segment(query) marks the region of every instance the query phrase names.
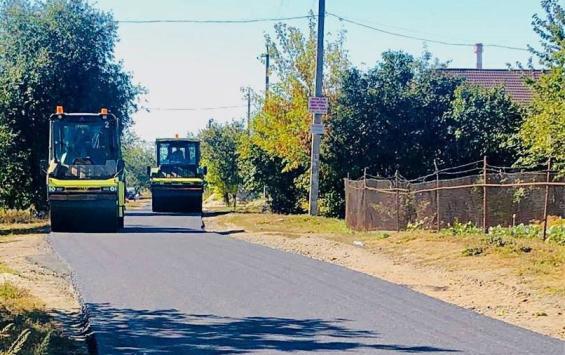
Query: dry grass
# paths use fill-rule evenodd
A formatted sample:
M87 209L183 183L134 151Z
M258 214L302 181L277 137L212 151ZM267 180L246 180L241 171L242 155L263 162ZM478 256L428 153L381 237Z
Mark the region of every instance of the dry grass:
M126 209L138 209L143 207L150 203L148 199L140 198L142 199L134 200L126 200Z
M45 218L38 218L32 210L10 210L0 209L0 236L16 234L26 234L43 233L48 231L49 221Z
M0 274L17 274L17 272L8 266L1 262L0 263Z
M31 223L37 220L35 216L33 210L12 210L0 209L0 225L6 224L10 224Z
M51 317L45 312L43 303L28 292L8 282L3 282L0 286L0 354L80 354L81 350L77 343L61 335Z

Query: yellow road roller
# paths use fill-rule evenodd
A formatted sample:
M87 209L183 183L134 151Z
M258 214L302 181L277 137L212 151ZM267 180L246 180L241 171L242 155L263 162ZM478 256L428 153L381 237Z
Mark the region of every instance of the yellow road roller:
M125 202L125 182L124 165L121 153L120 130L118 119L106 109L102 108L99 113L65 113L62 106L58 106L55 114L50 116L49 160L47 170L47 190L50 209L51 230L57 232L73 231L84 232L115 232L124 225Z
M152 211L157 212L191 212L200 213L202 209L202 198L204 186L204 177L207 168L200 167L200 143L197 139L187 138L177 138L161 138L156 140L156 153L157 167L148 167L148 173L150 177L152 200Z

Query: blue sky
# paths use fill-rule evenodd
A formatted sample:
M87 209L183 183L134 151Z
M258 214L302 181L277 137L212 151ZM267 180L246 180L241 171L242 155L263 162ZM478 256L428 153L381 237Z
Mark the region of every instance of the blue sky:
M273 23L248 24L119 24L120 41L117 47L116 55L134 75L135 80L148 88L145 106L156 108L205 108L223 106L241 106L233 109L140 112L135 115L135 131L144 139L153 140L157 137L173 136L177 133L195 132L204 127L209 117L223 121L245 117L246 108L240 89L248 85L259 91L264 89L264 68L257 58L264 49L264 33L272 33ZM470 43L482 42L521 47L539 42L530 25L532 14L541 11L539 0L326 0L326 11L390 31L439 40ZM112 11L117 20L174 19L236 19L281 17L306 15L310 10L317 11L317 0L98 0L93 4L102 9ZM418 56L425 46L422 41L399 38L340 22L330 16L326 20L326 33L335 33L344 28L347 32L346 46L353 64L363 67L373 67L382 52L389 49L403 50ZM456 47L427 43L428 50L442 61L451 61L450 67L474 67L475 59L472 47ZM526 62L530 53L494 48L484 48L484 68L505 68L507 63ZM306 20L289 21L295 26L304 27Z

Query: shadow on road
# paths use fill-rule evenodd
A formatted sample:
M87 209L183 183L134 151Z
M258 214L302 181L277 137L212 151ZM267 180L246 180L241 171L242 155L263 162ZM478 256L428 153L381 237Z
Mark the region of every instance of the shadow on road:
M269 317L252 317L236 318L211 315L186 315L173 309L156 311L112 308L105 304L86 304L92 318L93 329L98 345L96 350L106 353L143 353L148 352L171 353L194 353L237 354L261 351L284 351L288 352L301 351L338 352L359 349L386 350L409 353L432 352L457 352L457 350L425 346L408 346L393 344L380 344L376 342L377 334L372 331L351 329L347 327L347 320L297 319Z
M126 214L126 218L130 216L150 216L154 217L163 216L181 216L196 217L200 217L202 213L198 213L170 212L154 212L150 210L136 210L132 211L127 211Z
M185 233L198 234L209 234L228 235L241 233L246 231L240 229L223 231L217 232L212 232L201 229L188 228L184 227L163 227L141 226L126 226L125 228L121 229L120 233L145 234L145 233L154 234L181 234Z

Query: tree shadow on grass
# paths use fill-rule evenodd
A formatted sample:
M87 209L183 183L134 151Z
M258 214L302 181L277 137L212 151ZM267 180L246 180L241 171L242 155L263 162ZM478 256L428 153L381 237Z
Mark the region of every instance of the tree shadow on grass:
M319 352L342 352L352 350L374 351L385 350L409 353L432 352L457 352L457 350L440 348L429 346L414 346L378 343L376 333L368 330L358 330L349 328L345 319L326 320L318 319L300 319L269 317L249 317L237 318L203 314L186 315L173 309L152 311L148 310L118 309L110 307L106 304L88 304L87 308L91 317L91 327L96 339L96 351L103 354L156 352L176 354L195 353L234 354L281 351L286 352L306 351Z

